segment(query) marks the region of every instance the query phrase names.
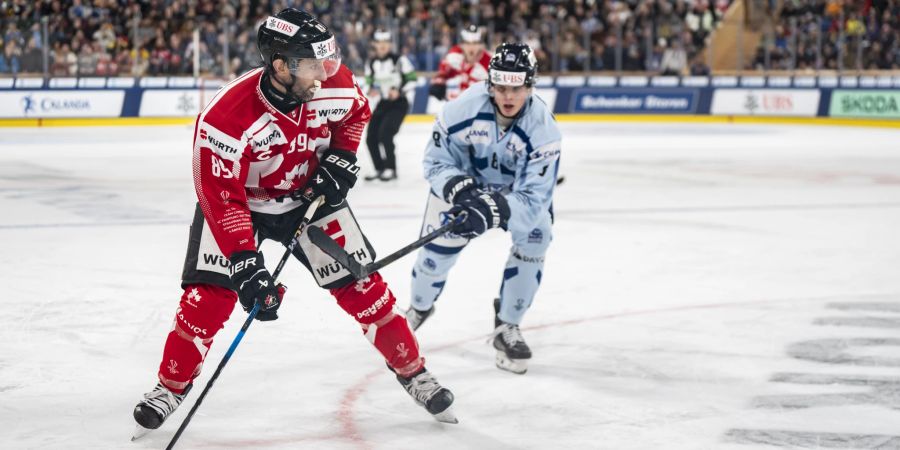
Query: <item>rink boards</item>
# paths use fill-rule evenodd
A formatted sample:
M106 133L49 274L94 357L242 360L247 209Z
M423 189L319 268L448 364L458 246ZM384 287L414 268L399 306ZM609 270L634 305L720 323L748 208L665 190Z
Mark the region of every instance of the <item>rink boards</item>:
M817 123L897 127L900 122L900 75L875 76L717 76L713 77L585 76L540 77L535 93L550 106L561 121L637 121L704 122ZM145 77L141 78L59 78L46 80L30 78L0 79L0 126L148 125L190 123L226 81L175 77ZM431 120L431 116L443 107L443 102L428 96L428 79L420 77L417 87L410 95L411 121ZM451 97L459 87L448 86Z

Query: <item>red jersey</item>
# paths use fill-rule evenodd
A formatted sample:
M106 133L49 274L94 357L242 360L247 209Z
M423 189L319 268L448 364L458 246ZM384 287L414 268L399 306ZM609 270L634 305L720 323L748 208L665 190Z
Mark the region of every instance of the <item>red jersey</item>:
M448 84L447 100L453 99L466 89L473 83L488 79L491 54L484 49L481 56L476 64L471 64L466 61L463 51L459 45L455 45L449 50L440 63L437 74L433 78L432 82ZM458 89L450 89L458 86Z
M318 166L321 155L328 147L356 152L364 128L371 116L368 101L356 84L350 70L343 65L335 75L327 79L309 102L303 103L287 115L280 112L264 96L260 86L264 68L252 70L223 87L199 115L195 126L193 160L194 184L205 219L222 253L228 258L236 251L256 249L250 211L272 214L281 214L302 206L299 195Z

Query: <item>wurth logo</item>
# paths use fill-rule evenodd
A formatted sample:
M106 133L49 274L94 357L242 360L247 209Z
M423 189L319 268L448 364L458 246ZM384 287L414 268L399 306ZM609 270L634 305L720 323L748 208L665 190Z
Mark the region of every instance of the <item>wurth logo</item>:
M221 141L208 134L207 130L201 128L199 135L201 140L207 141L213 148L229 154L236 154L238 151L238 149L232 146L228 145Z
M202 255L205 264L210 265L217 265L226 268L231 264L228 259L221 255L209 254L205 253Z
M328 109L322 109L318 110L318 114L322 119L326 118L331 115L342 116L349 112L349 108L332 108Z

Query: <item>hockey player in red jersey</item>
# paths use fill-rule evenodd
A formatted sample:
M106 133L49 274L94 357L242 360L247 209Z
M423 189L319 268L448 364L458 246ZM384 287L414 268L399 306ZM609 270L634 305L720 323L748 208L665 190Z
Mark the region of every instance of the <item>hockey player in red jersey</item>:
M430 81L429 94L440 100L451 100L455 98L473 83L486 80L488 76L491 54L485 50L483 41L482 30L474 25L470 25L460 32L461 43L450 48L440 63L438 71ZM455 89L448 89L448 85L453 85Z
M370 112L367 100L357 86L350 71L340 63L340 54L333 33L307 12L289 8L264 21L258 31L258 44L265 66L251 71L222 88L198 117L195 127L193 151L193 173L198 202L191 228L182 280L183 293L164 347L157 386L136 405L133 415L141 430L158 428L186 397L200 371L217 331L221 330L238 300L247 312L260 302L259 321L275 320L283 292L264 265L257 245L266 238L288 244L313 199L325 198L311 221L333 235L340 233L344 247L365 263L374 260L374 252L358 225L345 198L357 179L356 151ZM395 297L378 272L358 281L302 236L293 254L312 273L319 286L329 290L339 305L360 324L364 333L411 396L439 420L456 423L450 408L454 396L426 370L416 341L402 314L394 311Z

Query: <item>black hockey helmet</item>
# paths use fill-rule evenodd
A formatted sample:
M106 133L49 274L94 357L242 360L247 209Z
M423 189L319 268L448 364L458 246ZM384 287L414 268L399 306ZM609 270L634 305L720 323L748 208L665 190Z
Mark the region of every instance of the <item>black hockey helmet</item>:
M489 65L489 76L488 80L490 85L503 85L532 87L537 77L537 62L533 51L527 44L515 43L504 43L497 47Z
M320 60L324 64L329 77L336 73L340 65L340 52L332 32L316 18L307 12L293 8L286 8L274 16L269 16L259 27L257 38L257 44L265 65L270 66L275 59L282 59L288 62L292 60L307 59Z

